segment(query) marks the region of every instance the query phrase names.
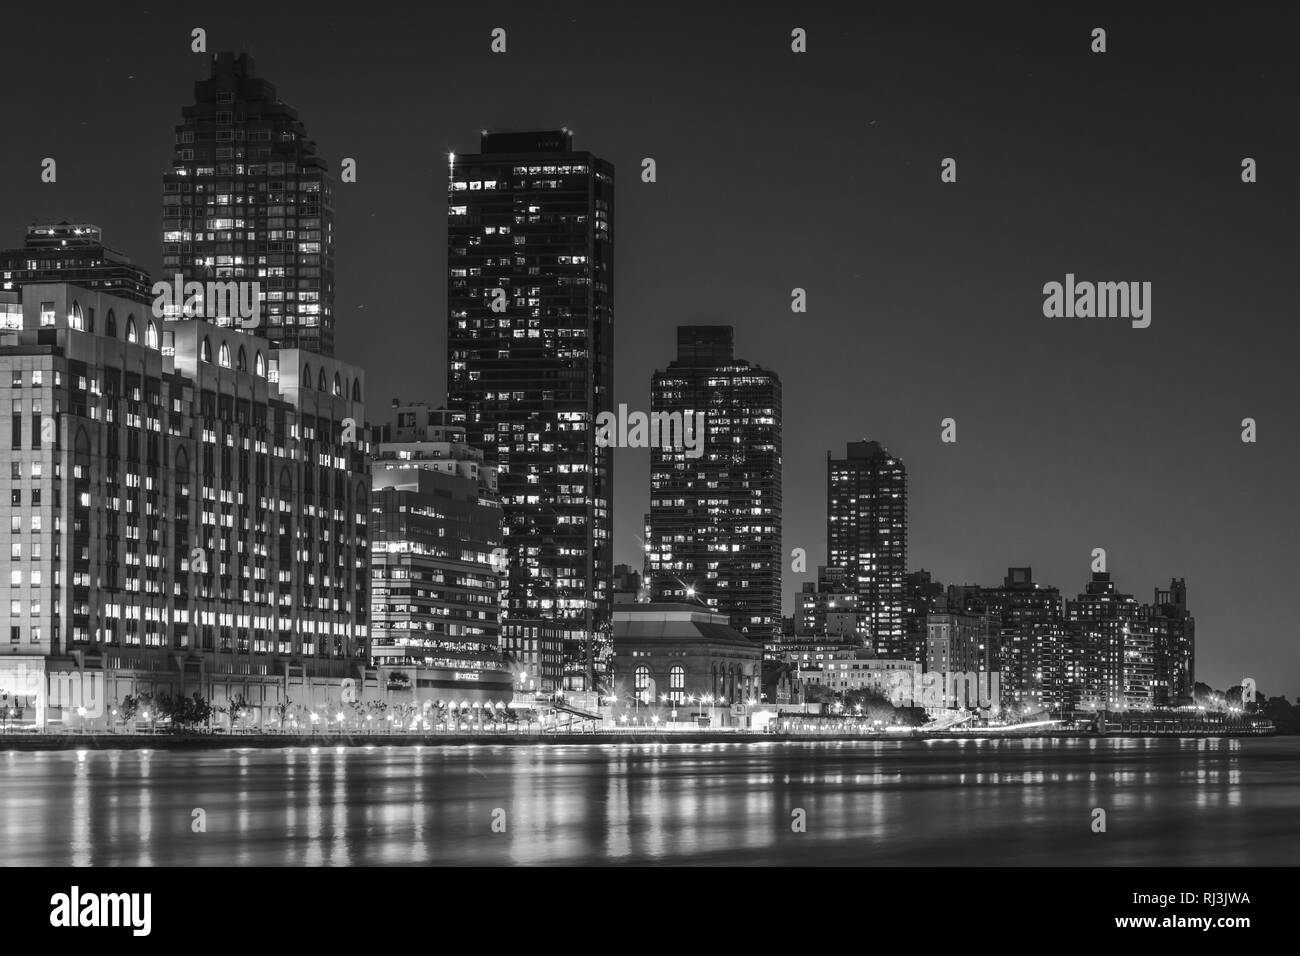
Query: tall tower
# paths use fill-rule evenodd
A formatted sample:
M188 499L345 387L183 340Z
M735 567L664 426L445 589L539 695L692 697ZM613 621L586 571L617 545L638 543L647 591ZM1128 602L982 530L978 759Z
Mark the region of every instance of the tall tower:
M902 461L892 455L877 441L848 442L846 457L837 460L828 454L828 569L841 569L848 590L858 595L858 610L869 633L865 636L880 655L901 644L905 638L904 611L906 596L907 494L906 470Z
M463 414L468 440L498 465L507 554L506 633L540 633L562 649L563 689L595 691L611 669L612 449L596 445L595 421L612 403L614 169L590 152L574 151L571 132L483 133L479 154L448 157L448 407Z
M1086 711L1099 710L1147 709L1151 706L1154 675L1153 650L1149 626L1134 598L1117 590L1109 572L1093 572L1084 592L1077 599L1066 602L1066 617L1081 643L1081 689L1078 708Z
M1156 677L1155 704L1162 706L1180 706L1192 703L1195 678L1195 620L1188 609L1186 584L1184 578L1171 579L1170 589L1156 589L1150 620L1153 632Z
M213 56L210 78L195 83L195 104L183 107L183 122L175 127L174 167L163 176L163 282L180 273L186 281L256 281L260 288L260 324L250 331L269 340L276 348L300 348L326 355L333 354L334 310L334 218L332 181L296 110L278 99L274 85L254 76L254 62L247 54L220 53Z
M781 629L782 393L778 374L734 358L732 326L678 326L676 360L652 377L652 412L657 416L704 414L705 431L698 457L681 445L662 442L651 447L651 507L647 540L654 600L700 600L729 618L733 628L757 640L776 640Z

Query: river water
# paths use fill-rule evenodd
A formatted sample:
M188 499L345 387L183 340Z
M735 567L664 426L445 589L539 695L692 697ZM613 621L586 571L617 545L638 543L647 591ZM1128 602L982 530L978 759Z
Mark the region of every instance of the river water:
M0 752L0 863L7 865L244 865L777 864L1291 865L1300 858L1300 737L1232 740L974 740L426 747L289 748L280 750Z

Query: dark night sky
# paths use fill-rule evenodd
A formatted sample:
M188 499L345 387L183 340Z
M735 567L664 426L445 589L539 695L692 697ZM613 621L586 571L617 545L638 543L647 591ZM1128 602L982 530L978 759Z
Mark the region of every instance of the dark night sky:
M208 50L249 50L332 163L355 156L359 182L337 187L337 353L368 368L373 418L394 398L444 400L446 151L474 152L479 129L572 128L578 144L616 163L616 401L646 408L652 371L671 360L676 323L733 323L739 356L776 369L784 379L785 549L807 548L810 574L786 577L787 598L825 559L825 453L851 439L876 438L906 461L911 480L909 562L946 582L999 583L1007 565L1032 564L1037 578L1073 595L1084 587L1092 548L1105 547L1119 587L1145 600L1172 576L1185 576L1198 626L1198 678L1223 688L1249 673L1266 693L1300 693L1300 655L1288 609L1297 566L1295 318L1297 69L1279 11L1240 9L1213 19L1092 4L1051 12L1037 4L995 5L733 4L349 4L350 14L228 3L229 15L185 3L145 11L114 4L6 9L5 148L0 151L0 241L14 247L34 217L98 222L110 243L158 273L162 173L169 165L173 127L208 59L189 50L191 27L208 30ZM1083 279L1152 281L1153 323L1143 331L1117 319L1044 319L1041 286L1069 271ZM616 456L616 558L639 564L640 519L648 504L646 452L622 449ZM808 289L808 315L789 313L790 289ZM1088 52L1092 27L1107 27L1109 53ZM40 160L58 159L58 184L39 184ZM792 27L808 30L809 53L788 52ZM1258 159L1259 183L1240 183L1242 157ZM940 184L939 161L957 158L958 183ZM941 444L939 421L957 419L958 444ZM657 159L659 182L639 182L643 156ZM508 30L508 53L490 54L489 32ZM1242 444L1239 422L1258 420L1259 443Z

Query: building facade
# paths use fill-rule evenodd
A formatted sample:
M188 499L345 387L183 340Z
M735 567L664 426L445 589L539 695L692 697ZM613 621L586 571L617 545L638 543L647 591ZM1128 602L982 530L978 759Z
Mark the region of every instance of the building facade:
M1174 578L1168 589L1156 589L1147 622L1152 634L1155 669L1155 684L1153 695L1155 705L1175 707L1193 705L1193 689L1195 682L1195 621L1188 609L1186 584L1183 578Z
M1122 710L1132 706L1144 709L1151 704L1149 691L1140 689L1142 679L1149 683L1151 676L1151 649L1148 630L1139 620L1139 606L1133 596L1119 593L1108 572L1094 572L1084 591L1074 600L1066 601L1066 619L1078 636L1081 667L1077 707L1082 710Z
M612 403L614 291L614 167L590 153L574 151L570 132L562 132L483 134L479 154L448 157L448 406L464 415L469 444L483 448L489 462L498 466L505 525L507 614L519 627L558 636L563 646L564 689L594 692L609 672L612 557L612 448L597 446L594 422Z
M8 393L11 413L0 422L9 523L0 576L0 606L8 610L7 642L0 645L0 680L20 670L98 675L105 687L212 696L240 692L255 709L284 700L289 688L318 679L335 688L344 679L364 683L369 637L368 451L364 433L364 373L348 364L295 349L272 350L262 341L202 321L157 322L140 302L66 284L31 284L0 299L21 309L22 330L0 333L0 385ZM348 424L360 426L350 442Z
M950 589L950 602L968 613L985 615L998 648L1004 706L1026 715L1046 712L1056 714L1072 712L1076 706L1082 678L1080 653L1081 645L1076 632L1065 626L1063 602L1058 588L1035 583L1031 567L1010 567L1000 588L967 586Z
M183 121L175 127L172 168L163 176L163 281L230 281L259 283L261 322L253 331L276 348L301 348L328 356L333 353L335 284L333 183L326 163L310 140L296 110L278 99L275 85L255 76L254 61L248 54L219 53L212 57L210 78L196 82L194 104L183 107Z
M657 416L702 414L706 433L699 453L665 440L651 446L651 503L647 542L654 600L699 600L725 615L740 632L759 641L780 635L783 558L781 536L782 499L781 384L777 374L734 357L731 326L678 326L676 359L652 377L651 412Z
M758 700L762 690L762 646L733 629L727 616L700 605L665 602L647 602L616 605L614 612L615 678L616 696L630 695L643 705L664 704L677 708L691 701L707 698L707 706L727 707Z
M147 270L133 264L127 256L104 245L100 228L94 224L61 222L27 227L24 247L0 252L0 290L16 290L29 283L67 283L144 303L152 302L151 283ZM0 315L0 332L7 327ZM12 328L22 328L18 321Z
M823 686L838 694L869 689L885 697L895 706L912 706L921 668L915 661L859 656L831 659L811 665L800 665L799 678L804 682Z
M864 615L868 643L880 657L902 646L906 636L904 614L906 595L907 515L907 478L904 463L875 441L848 442L846 456L836 459L828 455L828 568L843 571L847 588L859 596L858 611Z
M394 403L391 421L375 430L370 527L372 566L371 648L375 665L405 663L467 671L499 667L502 663L500 640L500 560L502 520L495 468L485 463L482 451L467 445L464 429L451 412L425 405Z
M941 612L927 616L927 635L924 668L925 672L948 673L989 672L997 669L997 658L987 620L984 616L957 612Z
M928 634L927 621L930 615L950 610L942 583L933 579L931 572L924 570L910 572L906 577L904 588L903 635L900 641L887 641L883 651L887 657L915 661L922 664L925 660Z

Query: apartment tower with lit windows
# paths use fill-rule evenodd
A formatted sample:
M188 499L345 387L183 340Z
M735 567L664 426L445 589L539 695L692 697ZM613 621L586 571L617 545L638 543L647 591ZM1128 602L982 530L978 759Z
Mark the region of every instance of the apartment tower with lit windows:
M163 282L180 273L185 281L257 281L261 295L261 323L250 331L269 340L273 347L301 348L330 356L334 347L334 217L332 183L325 160L319 155L295 109L279 100L274 84L254 76L254 60L247 54L222 53L212 56L210 78L196 82L194 103L183 108L183 122L175 127L173 165L163 178Z
M485 464L482 451L468 444L457 414L421 403L393 403L390 422L373 429L372 500L370 531L372 554L371 646L374 663L415 664L471 671L500 666L500 582L494 554L501 545L502 512L498 495L496 467Z
M849 442L844 458L833 458L828 452L828 573L837 575L848 590L858 596L857 608L864 642L883 657L902 644L906 635L904 615L907 599L907 475L903 462L875 441Z
M654 415L687 416L702 412L705 429L699 455L681 445L661 442L651 448L651 500L646 543L653 601L700 601L717 612L726 614L733 628L754 640L771 641L781 636L782 392L778 374L734 357L732 326L678 326L676 359L652 376L651 405Z
M536 641L539 655L547 645L562 647L562 689L595 692L611 673L612 449L596 445L595 418L611 408L614 298L614 169L590 152L574 151L571 132L561 131L483 134L478 154L448 156L448 407L464 414L467 442L484 450L487 461L496 465L505 521L503 544L507 551L504 635Z

